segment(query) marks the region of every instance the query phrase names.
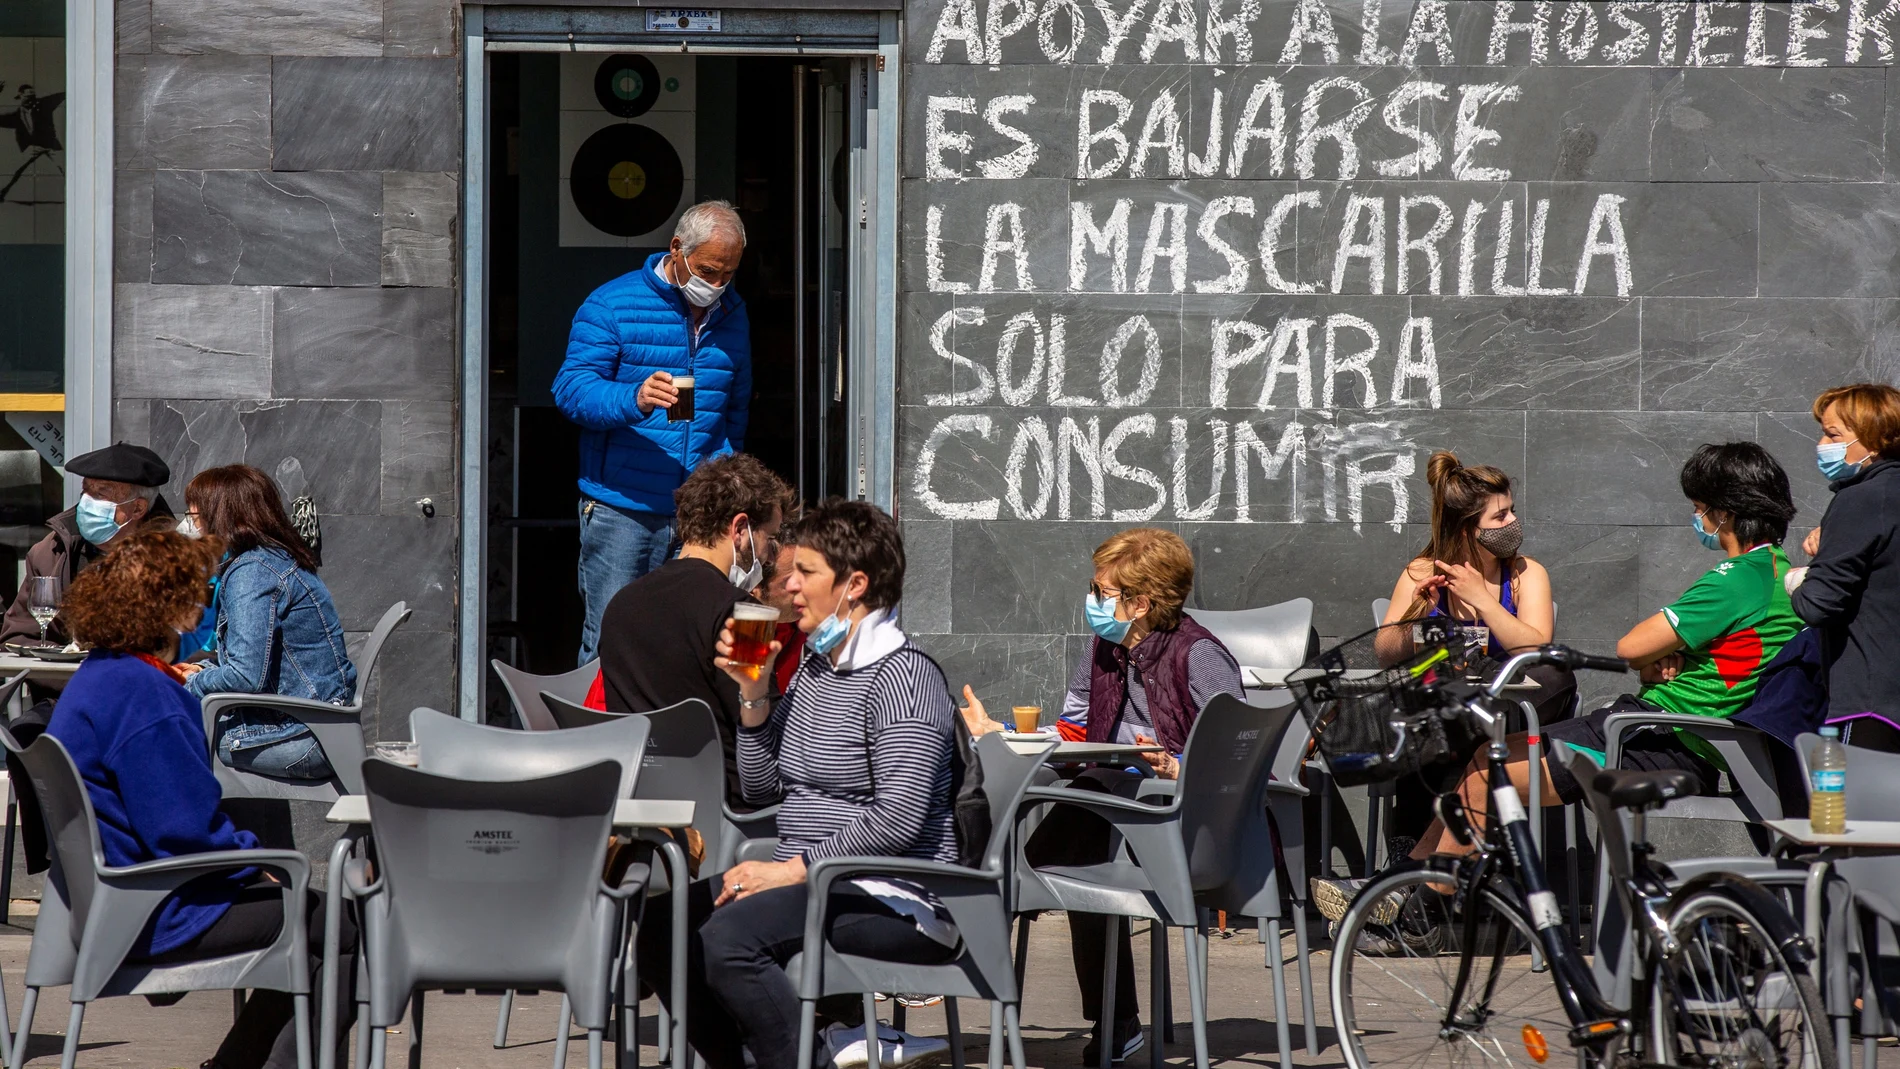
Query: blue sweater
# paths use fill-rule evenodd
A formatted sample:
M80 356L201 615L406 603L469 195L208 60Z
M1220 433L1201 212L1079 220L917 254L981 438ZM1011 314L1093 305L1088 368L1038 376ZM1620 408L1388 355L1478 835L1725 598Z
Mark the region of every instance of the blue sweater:
M86 658L61 696L46 730L67 748L84 782L97 817L106 864L117 867L168 857L220 850L256 848L255 835L237 829L219 807L221 790L211 771L198 700L165 673L134 656L99 649ZM198 878L167 899L133 953L137 956L166 953L200 935L221 917L256 870L246 869Z
M664 253L655 253L642 268L608 282L595 291L574 315L566 357L552 388L561 413L581 427L579 490L586 496L624 510L673 515L673 493L702 459L743 449L752 390L749 326L744 303L730 287L710 310L696 339L691 331L687 304L678 289L654 274ZM640 385L657 371L695 376L694 419L671 424L662 408L643 416L636 403Z

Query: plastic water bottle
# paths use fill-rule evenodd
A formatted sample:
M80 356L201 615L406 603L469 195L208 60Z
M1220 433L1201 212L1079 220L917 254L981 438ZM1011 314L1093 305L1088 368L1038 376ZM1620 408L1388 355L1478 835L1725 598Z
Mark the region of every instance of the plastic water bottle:
M1810 749L1808 763L1811 777L1810 810L1811 830L1818 835L1837 835L1845 833L1846 752L1839 740L1840 729L1834 725L1821 728L1822 740Z

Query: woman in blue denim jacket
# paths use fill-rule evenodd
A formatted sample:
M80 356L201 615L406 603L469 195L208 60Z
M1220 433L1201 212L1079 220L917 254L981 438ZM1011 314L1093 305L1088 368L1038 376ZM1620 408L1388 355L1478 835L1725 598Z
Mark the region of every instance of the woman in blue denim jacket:
M180 525L183 532L215 534L228 548L214 591L215 660L202 662L186 685L195 696L232 692L280 695L341 705L349 703L356 687L355 669L346 652L344 633L327 588L315 573L317 558L292 527L274 483L263 471L247 465L231 465L202 471L186 488L187 515ZM263 707L221 713L215 727L218 759L234 768L288 779L323 780L333 771L307 726Z

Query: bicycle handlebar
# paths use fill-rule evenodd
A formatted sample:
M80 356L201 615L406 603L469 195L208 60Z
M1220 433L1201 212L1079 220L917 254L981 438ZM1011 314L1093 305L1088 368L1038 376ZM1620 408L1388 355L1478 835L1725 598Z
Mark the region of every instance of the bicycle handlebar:
M1559 645L1551 645L1518 653L1510 657L1484 691L1491 697L1498 698L1506 686L1517 679L1524 667L1533 664L1548 664L1573 669L1624 672L1628 670L1627 663L1620 658L1587 654Z

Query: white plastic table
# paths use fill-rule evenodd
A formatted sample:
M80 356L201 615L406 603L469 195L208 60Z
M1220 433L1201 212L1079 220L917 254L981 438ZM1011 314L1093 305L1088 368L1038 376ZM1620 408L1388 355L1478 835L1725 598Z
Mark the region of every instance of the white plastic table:
M622 799L617 802L613 821L614 827L660 829L683 828L693 824L695 802L686 800ZM363 795L345 795L338 798L326 815L326 821L334 823L369 826L371 821L367 798Z
M1100 760L1146 753L1161 753L1164 748L1158 745L1127 744L1111 742L1087 742L1066 741L1058 743L1046 760L1054 762L1071 762ZM1047 740L1037 741L1013 737L1006 737L1007 744L1018 754L1033 754L1047 745Z

